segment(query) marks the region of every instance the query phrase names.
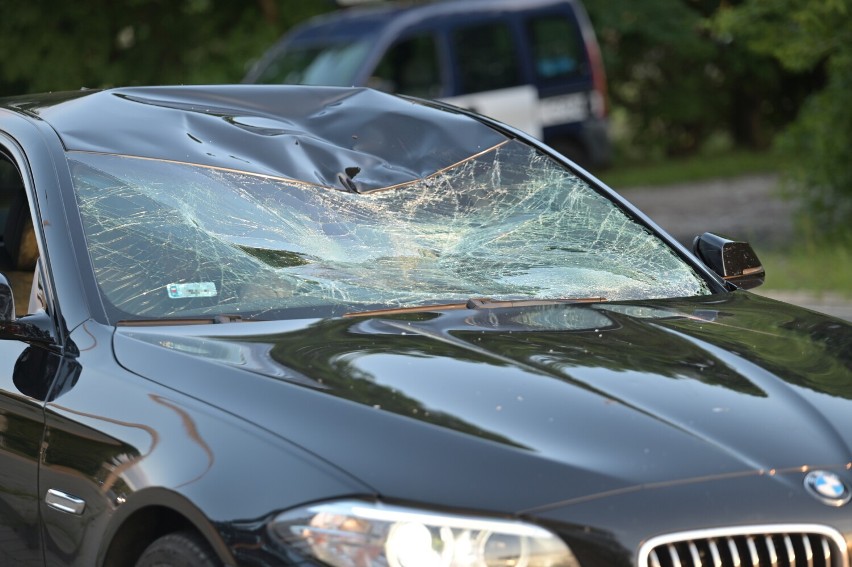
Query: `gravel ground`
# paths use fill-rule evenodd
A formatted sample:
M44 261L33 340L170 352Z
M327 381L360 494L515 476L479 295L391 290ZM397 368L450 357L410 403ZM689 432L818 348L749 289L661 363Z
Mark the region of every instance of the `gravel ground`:
M738 240L748 240L758 252L762 249L779 247L790 244L793 237L793 204L777 197L778 176L774 175L752 175L730 179L724 179L698 183L673 185L661 188L653 187L637 187L623 190L622 194L641 209L681 242L691 248L692 239L698 234L709 231Z
M777 194L778 179L777 175L752 175L735 178L661 187L635 187L621 191L622 195L642 210L689 249L696 234L710 231L733 239L749 241L760 256L760 250L775 249L789 245L793 238L793 204L779 198ZM852 321L852 300L836 294L815 295L804 291L763 291L758 287L754 292Z

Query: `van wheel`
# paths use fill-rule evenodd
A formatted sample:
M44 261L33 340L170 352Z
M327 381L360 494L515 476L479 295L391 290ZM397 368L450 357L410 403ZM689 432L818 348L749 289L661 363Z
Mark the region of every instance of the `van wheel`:
M220 567L220 563L205 541L199 536L192 532L179 532L160 537L147 547L137 562L135 567Z

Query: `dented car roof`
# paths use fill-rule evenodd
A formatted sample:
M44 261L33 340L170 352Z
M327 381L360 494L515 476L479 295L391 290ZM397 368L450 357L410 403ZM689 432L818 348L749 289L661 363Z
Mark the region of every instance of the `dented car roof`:
M54 127L67 150L125 155L183 162L295 180L341 190L363 192L391 187L425 178L505 141L507 136L468 116L424 103L361 88L271 86L265 87L233 85L212 87L139 87L59 93L37 97L22 97L4 100L4 106L38 116Z

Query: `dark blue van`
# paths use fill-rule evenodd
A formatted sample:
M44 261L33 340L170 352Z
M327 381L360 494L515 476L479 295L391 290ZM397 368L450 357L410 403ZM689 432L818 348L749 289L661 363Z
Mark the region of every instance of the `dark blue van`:
M610 143L607 130L606 81L598 45L584 9L578 0L455 0L431 3L381 4L347 9L317 17L293 29L260 58L243 82L351 86L367 86L390 92L441 100L479 112L533 134L585 166L604 166L610 159Z

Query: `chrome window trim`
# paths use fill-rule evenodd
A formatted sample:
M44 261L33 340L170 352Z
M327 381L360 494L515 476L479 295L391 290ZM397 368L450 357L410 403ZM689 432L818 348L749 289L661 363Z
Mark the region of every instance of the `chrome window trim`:
M835 565L849 566L848 550L848 544L840 532L829 526L818 524L764 524L758 525L735 526L694 530L678 532L656 536L644 542L639 548L636 564L640 567L649 567L649 557L658 546L669 545L681 542L729 537L741 537L783 534L813 534L820 535L832 540L837 551L840 555L840 560Z

